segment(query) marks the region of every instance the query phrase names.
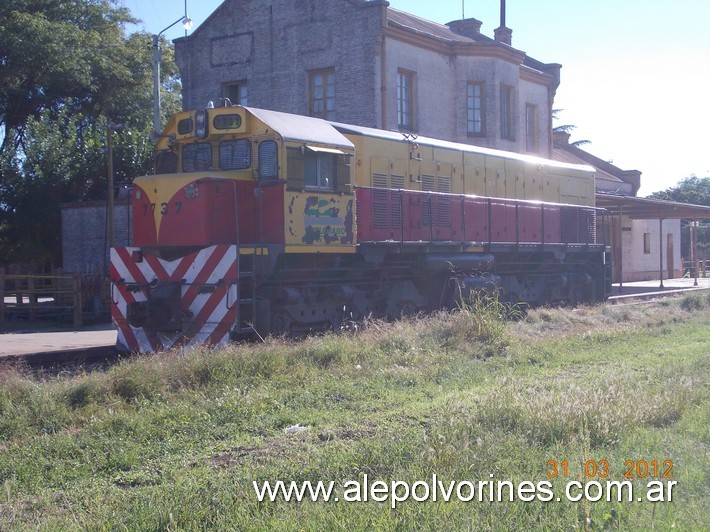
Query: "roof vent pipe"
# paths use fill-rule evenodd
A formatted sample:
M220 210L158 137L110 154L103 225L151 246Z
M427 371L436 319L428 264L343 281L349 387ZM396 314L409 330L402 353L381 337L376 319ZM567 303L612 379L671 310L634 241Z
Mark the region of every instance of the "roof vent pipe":
M506 27L506 0L501 0L500 19L500 27L494 30L494 37L496 41L501 42L508 45L511 45L512 39L512 30Z

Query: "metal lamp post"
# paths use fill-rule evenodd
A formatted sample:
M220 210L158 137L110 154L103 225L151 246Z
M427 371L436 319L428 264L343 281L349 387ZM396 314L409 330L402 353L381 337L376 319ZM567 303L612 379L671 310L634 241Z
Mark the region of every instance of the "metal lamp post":
M160 109L161 105L160 86L160 63L162 55L160 47L160 36L179 22L182 22L184 28L189 31L192 27L192 20L185 14L158 33L152 36L152 50L153 72L153 135L157 138L161 131L161 116Z
M114 214L114 177L113 154L113 132L122 128L122 124L116 124L108 120L106 124L106 140L107 162L107 185L108 191L107 195L108 205L107 227L109 246L110 248L115 247Z

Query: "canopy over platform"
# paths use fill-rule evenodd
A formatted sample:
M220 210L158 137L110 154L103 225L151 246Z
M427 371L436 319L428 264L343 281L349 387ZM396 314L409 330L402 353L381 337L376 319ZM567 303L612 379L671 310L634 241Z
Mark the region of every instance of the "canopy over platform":
M663 200L608 194L596 192L596 206L608 210L612 216L620 217L625 216L635 220L659 220L659 266L660 288L664 288L663 257L664 253L663 230L663 221L676 219L697 220L710 218L710 206L695 205ZM619 278L619 294L624 289L621 279L623 276L621 259L622 247L618 245L615 252L615 273ZM695 286L698 286L697 275L697 247L694 224L691 222L691 250L695 266ZM621 242L621 224L617 223L613 232L612 239L617 242Z
M677 219L694 220L710 218L710 206L695 205L663 200L599 193L596 193L596 206L607 209L612 215L624 215L634 219L651 219L655 220L670 219Z

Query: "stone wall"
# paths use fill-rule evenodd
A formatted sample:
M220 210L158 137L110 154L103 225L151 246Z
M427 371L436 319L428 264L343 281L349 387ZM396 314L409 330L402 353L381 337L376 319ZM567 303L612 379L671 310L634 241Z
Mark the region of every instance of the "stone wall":
M520 65L526 58L525 53L489 40L469 40L451 32L447 27L398 13L398 19L421 27L407 30L387 22L387 4L381 0L276 0L265 2L225 1L191 36L175 40L176 60L183 80L183 104L185 109L205 107L209 101L217 103L222 96L224 84L247 83L248 105L304 115L309 115L309 72L334 68L336 83L336 104L335 121L391 130L397 128L397 72L401 69L411 72L415 78L414 99L415 132L420 135L523 153L529 152L526 146L526 103L537 107L538 155L551 158L551 120L552 98L557 77L541 71L523 78L521 71L534 72L530 67ZM468 136L466 118L467 86L468 81L485 82L485 136ZM513 88L513 140L500 139L500 84ZM426 28L440 35L433 38ZM543 70L551 65L540 64Z
M303 0L276 0L269 2L226 1L189 37L175 40L176 59L183 81L183 104L185 109L205 107L208 101L216 102L221 98L224 84L247 81L249 106L308 115L309 71L334 68L336 75L336 121L371 126L376 112L376 102L372 95L375 90L376 50L377 37L382 28L384 11L382 2Z
M109 247L107 225L107 215L108 211L106 202L84 202L86 203L67 204L62 206L62 234L63 270L68 273L107 274L109 258L108 251ZM130 209L128 201L117 201L114 206L114 230L115 242L117 246L123 246L130 245Z

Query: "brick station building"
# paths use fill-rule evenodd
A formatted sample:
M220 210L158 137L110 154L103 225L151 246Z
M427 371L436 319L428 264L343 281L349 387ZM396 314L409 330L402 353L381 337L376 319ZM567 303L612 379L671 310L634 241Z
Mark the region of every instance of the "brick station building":
M270 3L235 0L225 0L192 35L174 40L177 61L183 85L183 108L202 108L227 96L231 102L370 127L416 133L425 136L524 153L552 157L551 114L555 92L559 84L560 65L544 63L511 46L512 31L502 23L491 38L481 33L482 22L471 17L442 25L389 7L385 0L274 0Z

